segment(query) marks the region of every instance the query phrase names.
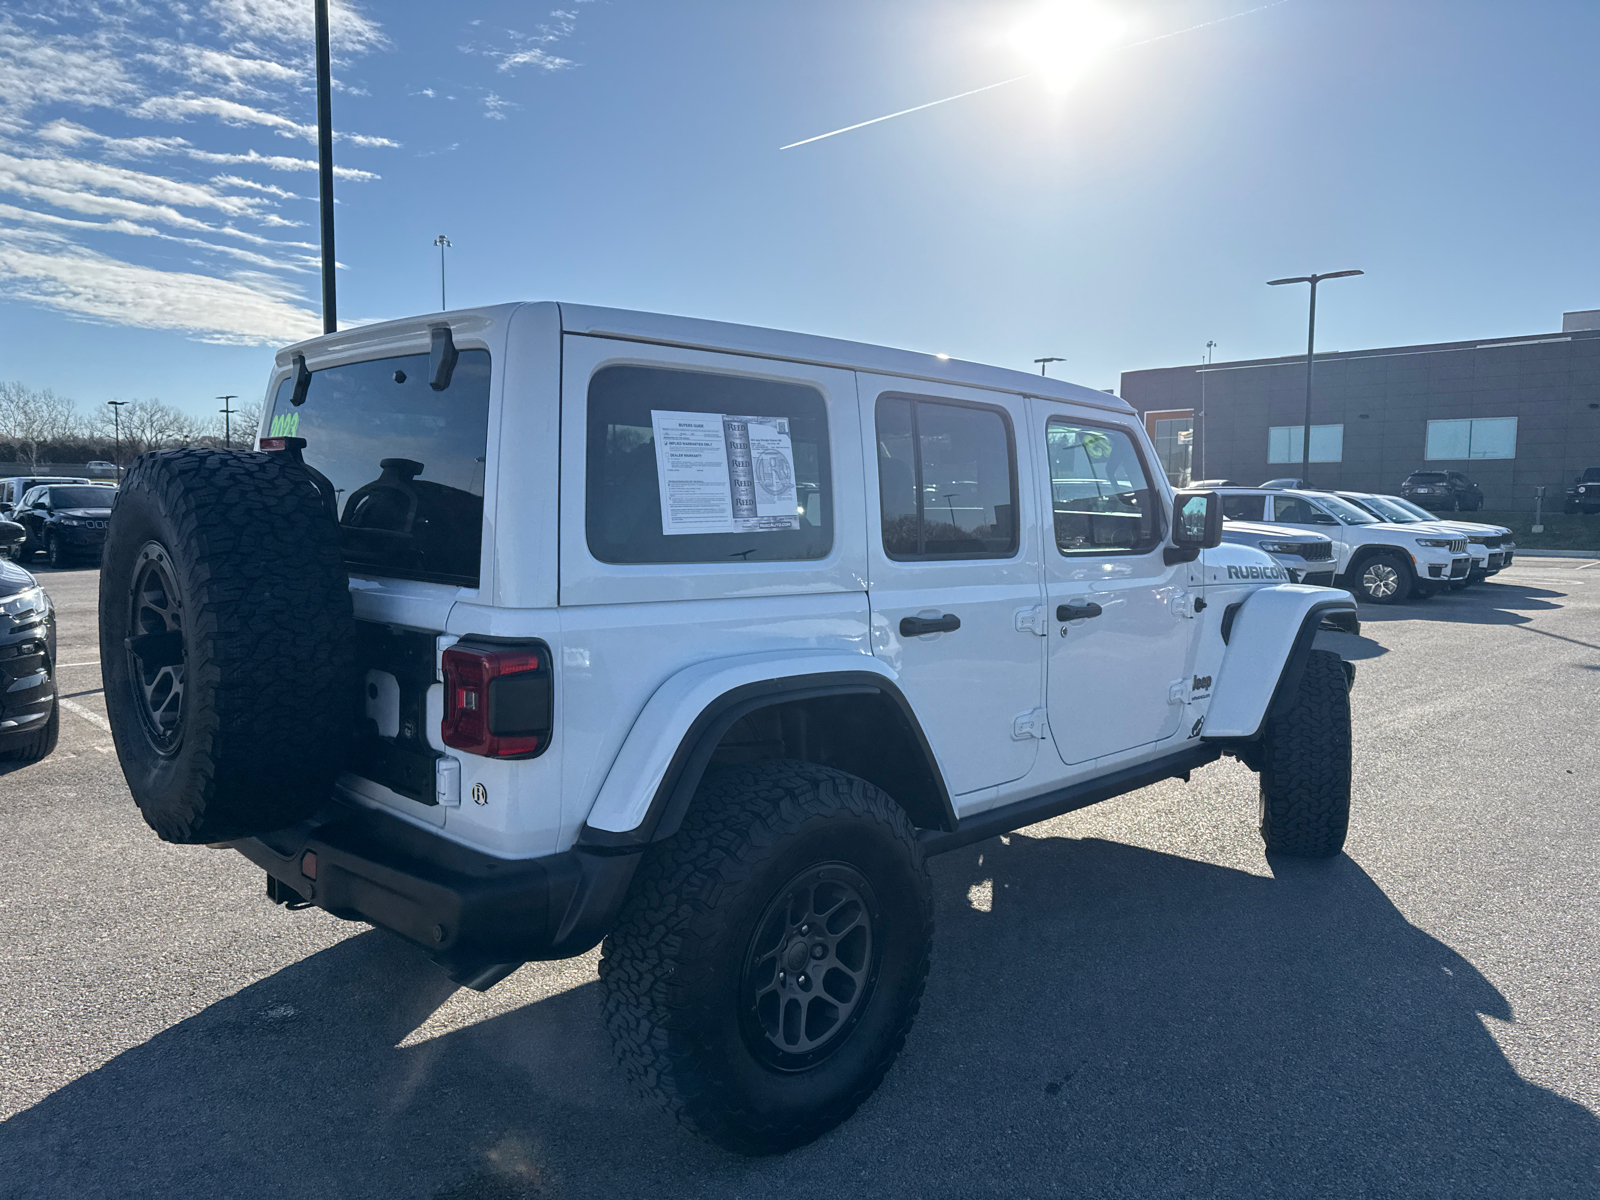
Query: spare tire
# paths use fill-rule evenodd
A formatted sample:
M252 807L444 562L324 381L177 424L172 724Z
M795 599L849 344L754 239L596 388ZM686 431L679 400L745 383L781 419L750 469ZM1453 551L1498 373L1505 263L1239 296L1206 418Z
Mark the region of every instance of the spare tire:
M337 524L308 469L288 454L186 449L145 454L132 465L114 501L100 577L100 643L105 702L119 761L134 799L149 825L166 841L185 844L229 841L283 827L304 818L326 801L347 748L358 694L351 599Z

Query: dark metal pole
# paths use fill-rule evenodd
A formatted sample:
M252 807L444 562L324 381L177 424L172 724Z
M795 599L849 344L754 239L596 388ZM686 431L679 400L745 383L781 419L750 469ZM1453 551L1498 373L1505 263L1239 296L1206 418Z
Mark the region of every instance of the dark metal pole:
M238 410L231 409L231 399L238 397L235 393L216 397L224 400L224 407L221 411L225 417L225 447L231 451L231 413Z
M328 0L314 0L317 92L319 187L322 265L322 304L324 333L332 333L338 329L335 276L333 135L331 117L331 74Z
M1309 487L1309 445L1311 433L1311 406L1313 378L1316 301L1318 277L1314 276L1310 279L1310 295L1305 409L1301 482L1303 486Z

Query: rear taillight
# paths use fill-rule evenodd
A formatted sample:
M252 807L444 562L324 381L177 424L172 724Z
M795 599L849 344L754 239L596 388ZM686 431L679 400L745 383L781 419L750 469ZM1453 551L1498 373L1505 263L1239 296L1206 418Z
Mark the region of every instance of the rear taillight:
M445 689L445 702L441 736L446 746L485 756L499 758L530 758L542 753L549 745L552 730L553 682L549 649L542 643L507 646L481 646L458 643L444 651L442 661Z

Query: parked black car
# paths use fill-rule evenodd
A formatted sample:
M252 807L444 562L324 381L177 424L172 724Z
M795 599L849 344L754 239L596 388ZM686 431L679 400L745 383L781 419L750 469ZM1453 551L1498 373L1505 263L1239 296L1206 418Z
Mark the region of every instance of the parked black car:
M27 492L40 485L57 483L72 484L88 484L90 479L82 477L33 476L13 476L0 479L0 519L16 519L10 515Z
M51 600L28 571L0 558L0 758L34 760L47 756L56 746L59 727L59 704L55 680L56 622Z
M1399 489L1401 496L1431 511L1476 511L1483 507L1484 497L1480 488L1459 471L1414 471L1404 479Z
M1583 471L1566 490L1564 512L1571 514L1580 513L1591 514L1600 511L1600 466L1592 466Z
M26 539L18 553L19 560L25 561L37 552L46 552L52 567L63 567L75 558L98 557L105 541L110 509L117 489L102 485L72 485L52 484L35 488L25 494L11 517L26 528Z

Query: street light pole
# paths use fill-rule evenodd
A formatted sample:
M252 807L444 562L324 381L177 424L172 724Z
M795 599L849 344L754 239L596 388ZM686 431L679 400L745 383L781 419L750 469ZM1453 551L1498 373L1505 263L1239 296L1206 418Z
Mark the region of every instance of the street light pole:
M231 415L234 410L229 405L230 400L238 396L231 394L215 397L224 401L224 407L220 410L225 417L225 447L231 450Z
M1065 361L1067 359L1060 357L1044 357L1033 360L1036 364L1040 364L1041 370L1041 376L1046 376L1046 366L1050 363Z
M1205 469L1205 461L1206 441L1204 424L1206 416L1206 401L1207 371L1201 371L1202 397L1196 425L1196 437L1199 443L1198 450L1198 472L1202 479L1206 478ZM1206 342L1206 353L1205 364L1208 369L1212 361L1212 352L1217 344L1213 339Z
M1317 283L1327 279L1364 275L1362 270L1346 270L1335 272L1309 275L1304 277L1291 277L1268 281L1268 287L1296 283L1308 283L1310 287L1305 412L1303 431L1302 465L1301 486L1308 486L1309 462L1309 448L1311 429L1311 405L1314 359L1316 296Z
M447 308L446 297L445 254L445 248L452 246L450 239L443 234L439 234L434 240L433 245L439 248L440 264L441 312Z
M116 451L115 455L117 475L119 483L121 479L120 424L120 407L125 406L128 402L112 400L106 403L113 408Z
M322 269L322 310L324 334L336 332L338 327L335 276L333 137L331 119L331 74L328 0L314 0L318 149L319 195Z

